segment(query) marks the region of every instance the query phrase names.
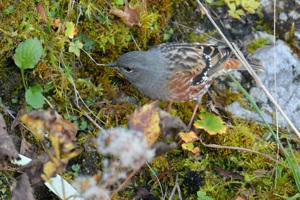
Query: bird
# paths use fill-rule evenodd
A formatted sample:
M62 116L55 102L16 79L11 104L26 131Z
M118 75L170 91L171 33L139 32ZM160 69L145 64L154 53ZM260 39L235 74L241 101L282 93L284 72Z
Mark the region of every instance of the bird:
M119 72L143 95L155 100L167 101L173 103L195 101L196 105L187 129L190 129L203 95L207 92L209 88L215 79L225 69L229 70L242 67L242 63L238 59L231 58L232 52L229 47L222 47L207 43L163 43L153 47L146 51L134 51L128 52L119 57L115 62L103 66L110 67L117 67Z

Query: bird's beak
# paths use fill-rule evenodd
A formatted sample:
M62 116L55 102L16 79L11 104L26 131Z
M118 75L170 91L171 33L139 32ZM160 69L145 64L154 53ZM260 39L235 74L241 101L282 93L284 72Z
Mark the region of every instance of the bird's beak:
M114 62L109 64L105 64L102 66L109 67L117 67L117 66L116 62Z

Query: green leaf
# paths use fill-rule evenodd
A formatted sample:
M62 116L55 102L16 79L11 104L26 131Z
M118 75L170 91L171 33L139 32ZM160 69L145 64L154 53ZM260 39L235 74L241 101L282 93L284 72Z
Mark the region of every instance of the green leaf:
M71 39L75 38L74 37L77 33L77 31L73 22L66 22L66 26L65 35Z
M80 49L82 49L83 45L80 41L76 40L78 41L72 42L71 41L69 48L69 52L71 52L75 53L76 56L80 57Z
M164 34L163 40L165 40L165 41L170 39L174 32L174 30L175 29L171 28L167 31L168 32Z
M80 124L79 128L80 130L84 130L87 129L88 124L87 123L86 121L82 121Z
M114 4L117 5L123 5L124 4L124 0L113 0Z
M235 11L236 14L240 16L243 15L244 15L244 11L240 9L239 9Z
M242 7L248 12L250 13L254 13L256 9L260 6L260 2L253 0L242 0L241 3Z
M198 200L212 200L214 199L208 196L206 196L206 192L202 191L199 191L197 192Z
M221 134L225 133L227 129L227 128L221 118L211 113L201 113L199 116L201 120L200 122L199 120L194 123L195 128L199 129L203 129L209 133L210 135L214 135L218 133Z
M44 103L45 103L43 94L42 93L43 89L42 88L38 83L35 83L26 91L25 96L26 102L34 108L36 109L41 108L43 107Z
M216 6L222 6L226 5L226 4L224 0L219 0L221 1L212 2L211 5Z
M10 5L7 9L4 10L5 14L10 14L15 10L15 6L14 5Z
M72 169L76 172L78 172L80 169L80 165L78 164L74 164L73 166L72 164Z
M236 9L236 4L232 3L229 3L228 6L231 11L235 11Z
M88 51L92 49L94 44L94 41L90 39L82 32L79 36L74 39L75 40L79 40L83 41L84 47L84 49Z
M14 61L17 66L22 70L27 69L32 69L37 64L43 53L43 49L38 39L36 38L32 39L28 39L23 42L20 43L17 48L14 55Z
M228 11L228 12L233 18L240 19L240 15L238 15L235 11L229 10Z

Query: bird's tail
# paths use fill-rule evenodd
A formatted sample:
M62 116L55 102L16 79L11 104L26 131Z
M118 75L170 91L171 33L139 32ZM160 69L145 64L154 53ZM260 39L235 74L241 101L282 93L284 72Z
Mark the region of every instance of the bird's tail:
M246 69L240 61L236 59L232 58L229 59L223 64L224 68L228 70L233 69L245 70ZM264 70L264 67L260 65L257 63L252 62L250 61L249 63L253 70L257 71L260 70Z

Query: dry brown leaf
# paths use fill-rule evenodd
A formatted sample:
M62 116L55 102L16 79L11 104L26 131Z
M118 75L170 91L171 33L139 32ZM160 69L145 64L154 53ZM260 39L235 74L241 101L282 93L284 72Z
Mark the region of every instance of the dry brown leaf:
M186 131L187 129L186 125L185 125L179 117L172 116L167 112L160 109L159 108L160 121L160 125L161 131L163 136L167 138L173 138L177 135L179 131Z
M235 200L247 200L250 199L243 194L238 194L232 199Z
M41 175L43 172L43 165L49 161L50 159L50 158L47 151L36 157L29 163L23 166L20 166L18 169L18 171L21 171L26 172L26 173L30 178L32 184L35 184L41 181Z
M142 10L141 8L137 8L133 9L129 4L127 0L125 0L125 7L124 11L114 8L111 5L110 12L110 13L117 16L121 18L121 19L126 25L130 27L134 25L136 25L139 27L141 27L140 21L140 17Z
M222 169L222 168L215 166L214 165L214 170L218 173L222 175L225 179L230 179L244 181L244 176L239 173L235 172L227 171Z
M52 28L56 30L56 28L58 33L62 28L63 26L63 22L59 19L57 18L53 18L51 24Z
M62 173L63 168L68 162L68 160L80 154L81 150L77 148L75 140L76 138L77 128L75 124L69 121L62 118L56 111L52 109L44 110L40 109L32 112L21 117L21 121L27 125L35 134L39 138L44 138L44 134L47 133L52 147L41 155L38 156L34 159L27 165L19 168L20 171L25 170L33 182L37 182L41 181L41 176L44 181L46 181L57 173L57 172Z
M46 24L47 23L47 19L45 10L42 3L40 2L39 1L36 5L37 12L38 12L41 17L42 21L42 22Z
M157 101L156 101L149 104L147 104L140 108L136 109L134 113L131 116L128 122L129 128L131 129L140 131L144 133L144 137L147 139L149 147L150 146L154 144L158 137L160 132L159 121L160 121L159 114L158 110L159 110Z
M19 155L13 143L11 138L8 134L7 131L6 124L3 117L1 113L0 114L0 166L2 165L6 165L6 162L10 162L11 160L16 159L20 156Z
M20 119L25 124L29 127L29 128L35 135L37 137L41 140L45 140L44 139L45 132L49 132L54 135L58 134L62 136L64 138L69 141L73 141L76 138L77 128L75 124L69 121L62 118L56 111L52 109L48 109L47 111L41 109L39 110L33 111L28 114L23 115Z
M29 178L26 173L22 173L24 174L21 174L17 183L17 185L15 189L13 190L12 195L12 200L25 200L23 199L29 200L33 200L35 199L33 195L33 191L30 184L29 179Z
M24 103L21 108L18 112L17 115L14 120L11 126L11 130L14 130L16 126L20 124L20 117L24 115L26 113L26 109L27 103Z

